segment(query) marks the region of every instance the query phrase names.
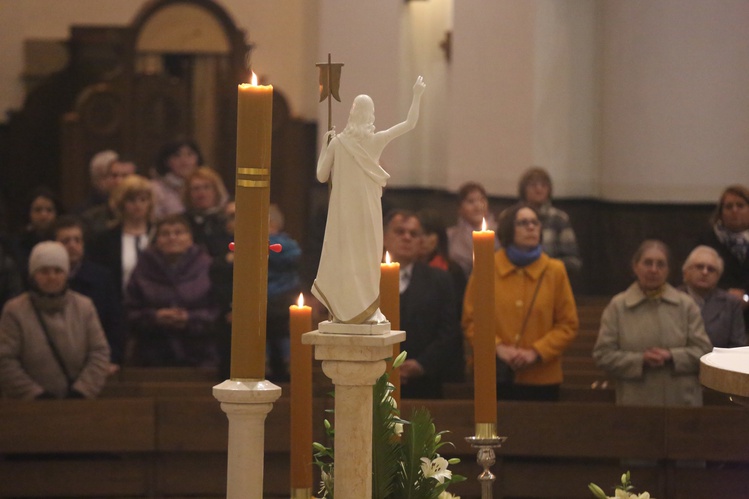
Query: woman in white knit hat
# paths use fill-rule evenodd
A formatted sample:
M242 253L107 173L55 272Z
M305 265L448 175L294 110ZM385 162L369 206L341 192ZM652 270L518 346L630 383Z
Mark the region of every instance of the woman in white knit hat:
M0 317L0 391L5 397L23 399L95 398L105 384L109 360L109 348L94 306L90 299L67 288L69 262L66 248L59 242L45 241L34 246L29 258L30 290L7 302Z

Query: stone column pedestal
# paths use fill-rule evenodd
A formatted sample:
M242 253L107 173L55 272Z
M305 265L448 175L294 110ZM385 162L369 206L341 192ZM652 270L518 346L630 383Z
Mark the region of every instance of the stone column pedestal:
M342 498L366 498L372 496L372 407L373 385L386 369L385 359L392 356L392 345L405 339L405 331L389 331L383 334L359 333L356 329L371 328L365 325L341 325L337 328L349 327L354 334L330 333L315 331L302 335L302 343L315 345L315 358L322 361L323 372L335 383L335 413L334 417L335 435L335 495Z
M264 427L267 414L271 411L273 404L281 395L281 388L267 381L245 380L227 380L213 387L213 395L221 404L221 408L227 415L229 422L227 483L227 499L263 499L264 449Z

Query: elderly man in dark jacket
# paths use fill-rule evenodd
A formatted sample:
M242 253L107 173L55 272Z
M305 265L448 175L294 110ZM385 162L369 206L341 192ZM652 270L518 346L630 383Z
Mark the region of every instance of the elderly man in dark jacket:
M723 260L713 248L704 245L696 247L690 254L682 267L684 283L679 289L689 294L699 305L707 333L714 347L729 348L747 345L747 340L741 302L737 297L716 286L723 271Z
M403 210L396 210L387 214L384 235L384 244L392 259L400 264L400 326L406 333L406 339L400 348L408 353L407 359L400 368L402 396L406 398L442 398L442 383L449 379L456 379L464 370L462 334L457 313L452 279L446 271L431 267L417 260L420 251L422 229L418 218L414 213Z

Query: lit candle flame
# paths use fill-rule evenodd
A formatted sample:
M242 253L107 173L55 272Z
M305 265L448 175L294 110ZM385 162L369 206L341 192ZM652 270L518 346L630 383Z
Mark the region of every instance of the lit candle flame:
M391 264L391 258L388 251L386 251L385 256L385 263L387 264Z
M303 293L300 293L297 303L297 306L300 308L304 306L304 300Z
M258 79L256 74L255 74L253 70L251 73L251 85L254 86L258 86Z
M486 231L487 230L487 226L486 219L484 218L482 218L482 231Z

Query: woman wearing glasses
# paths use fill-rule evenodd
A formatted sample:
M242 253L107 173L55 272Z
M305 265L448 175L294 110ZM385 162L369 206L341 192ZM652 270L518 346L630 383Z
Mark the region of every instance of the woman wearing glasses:
M502 248L495 255L495 314L498 398L510 400L536 400L551 401L558 400L562 377L561 354L577 335L578 319L575 301L564 264L559 260L551 258L543 252L541 244L541 226L537 212L527 204L521 203L508 208L499 217L498 235ZM463 326L467 339L472 342L474 332L473 277L469 280L464 301Z
M702 406L702 392L698 377L700 357L711 350L712 346L705 331L699 308L692 298L678 291L666 282L669 270L669 251L665 244L657 240L645 240L632 257L632 268L637 280L625 291L615 296L603 312L598 339L593 350L593 356L598 366L608 372L616 381L616 404L623 405L668 406Z

